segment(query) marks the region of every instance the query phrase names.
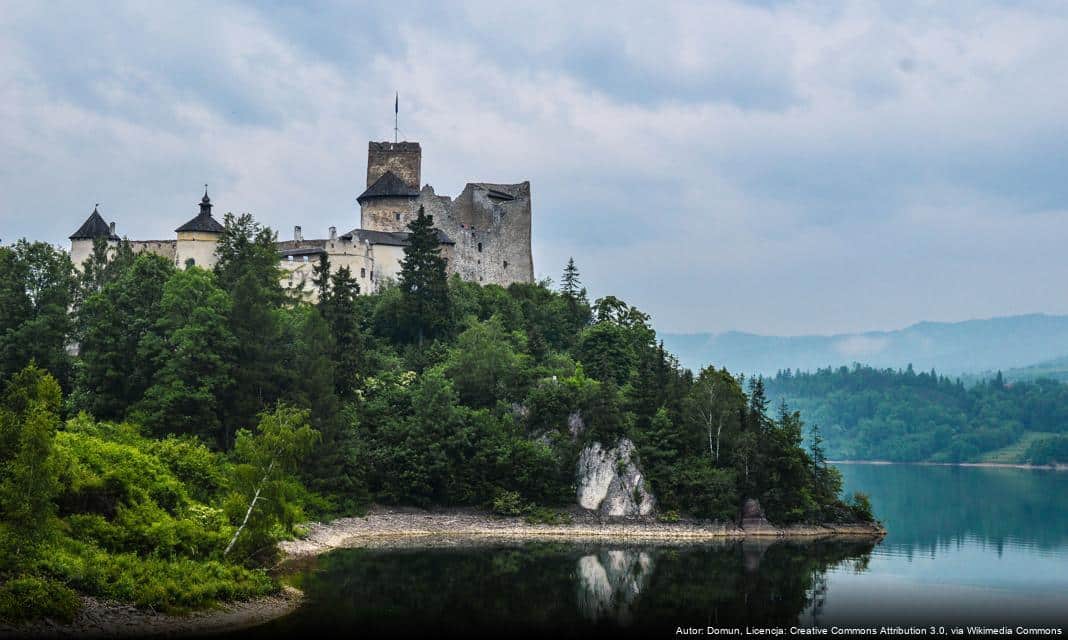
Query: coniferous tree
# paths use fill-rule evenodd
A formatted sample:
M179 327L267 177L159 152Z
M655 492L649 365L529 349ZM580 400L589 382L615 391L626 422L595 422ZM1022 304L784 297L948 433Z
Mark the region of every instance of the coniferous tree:
M320 296L319 309L330 328L334 341L333 360L337 367L335 381L337 393L343 396L349 396L355 387L357 373L360 369L362 357L362 339L358 298L360 291L359 285L347 266L340 268L331 275L323 288L325 295Z
M581 288L582 284L580 278L580 274L574 262L573 257L569 257L569 260L564 270L561 285L561 293L570 300L574 301L578 299L580 294L585 295L585 290Z
M312 426L322 434L324 445L333 442L337 428L336 421L340 403L335 391L336 363L334 359L335 347L329 324L317 310L307 305L298 305L280 312L284 319L284 342L287 346L283 361L284 378L281 386L280 399L285 403L309 410Z
M224 419L226 443L232 442L231 437L236 429L252 427L257 414L272 405L278 398L281 380L285 374L281 328L276 309L268 303L270 295L260 284L254 274L250 273L238 279L232 293L232 310L230 316L230 328L235 340L233 365L234 383L224 405L227 409Z
M433 225L433 217L427 215L421 206L417 216L408 226L410 234L401 265L400 288L403 298L404 323L408 339L416 341L420 347L426 338L434 338L444 335L449 317L449 300L445 260L440 254L439 237Z
M324 252L319 255L319 261L313 269L312 281L317 291L320 306L330 294L330 262L327 253Z
M269 228L256 223L249 214L234 216L228 212L224 219L224 229L216 250L217 260L214 270L218 285L231 296L230 330L236 342L232 367L234 382L224 403L226 414L223 419L225 442L231 442L236 429L252 427L258 413L273 405L280 396L285 378L285 349L279 311L286 298L281 286L276 247L276 234Z
M747 413L750 420L749 429L758 434L763 433L769 427L769 420L767 415L768 403L766 395L764 381L760 375L749 380L749 405Z

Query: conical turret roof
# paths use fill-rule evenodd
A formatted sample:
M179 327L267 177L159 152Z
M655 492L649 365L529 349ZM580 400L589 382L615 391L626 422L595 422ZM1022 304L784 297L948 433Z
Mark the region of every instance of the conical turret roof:
M94 239L98 237L106 237L111 240L119 240L118 236L111 233L111 228L104 220L95 205L92 213L79 229L68 238L72 240L85 239Z

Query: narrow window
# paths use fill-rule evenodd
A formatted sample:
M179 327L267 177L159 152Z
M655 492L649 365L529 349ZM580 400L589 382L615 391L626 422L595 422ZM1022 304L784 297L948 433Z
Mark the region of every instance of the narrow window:
M374 273L373 268L370 272L370 279L374 280Z
M304 263L308 263L309 261L309 256L305 255L304 257L303 255L303 261Z
M506 269L508 268L508 263L509 262L505 261L503 263L503 268Z
M360 275L361 279L365 279L366 277L366 270L365 268L361 268L360 271Z
M480 254L483 250L483 246L481 242L477 245L478 252L480 252Z
M400 221L401 219L401 215L398 211L396 214L395 212L395 219L396 221Z

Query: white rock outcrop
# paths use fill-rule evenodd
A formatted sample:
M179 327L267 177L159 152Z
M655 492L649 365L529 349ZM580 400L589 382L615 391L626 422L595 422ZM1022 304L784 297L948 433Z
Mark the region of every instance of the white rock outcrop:
M615 447L606 450L599 442L590 443L580 454L577 472L577 498L580 506L606 516L644 516L652 514L656 507L656 500L646 485L644 477L636 462L635 445L628 439L623 437Z

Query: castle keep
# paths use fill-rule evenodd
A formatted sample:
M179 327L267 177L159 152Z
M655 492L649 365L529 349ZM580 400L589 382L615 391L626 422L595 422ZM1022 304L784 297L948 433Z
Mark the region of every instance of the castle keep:
M369 142L365 190L356 198L360 208L360 226L339 235L336 227L330 227L327 238L304 239L301 226L294 226L293 239L277 242L283 286L311 301L317 293L312 283L312 270L322 254L328 255L332 269L348 267L364 293L374 292L391 280L397 280L408 236L407 226L421 208L433 218L449 274L457 274L466 281L506 286L515 282L533 283L533 263L531 249L531 201L529 181L516 184L468 183L458 197L438 196L430 185L421 185L421 148L418 142ZM196 216L176 229L175 240L130 240L135 252L147 251L173 260L178 269L193 265L210 268L216 263L215 250L224 228L212 214L213 205L206 190ZM71 237L71 257L79 268L92 251L94 239L105 236L112 247L119 243L114 221L108 225L95 207L88 219Z

